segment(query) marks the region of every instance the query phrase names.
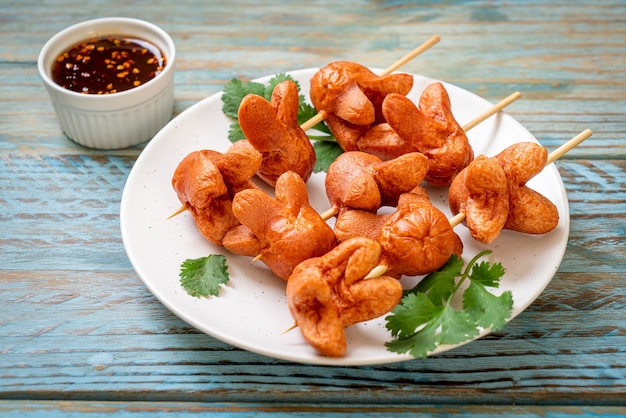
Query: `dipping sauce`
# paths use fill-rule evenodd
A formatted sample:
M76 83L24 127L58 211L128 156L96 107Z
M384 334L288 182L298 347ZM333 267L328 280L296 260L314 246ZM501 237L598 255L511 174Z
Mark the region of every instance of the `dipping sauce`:
M90 39L73 46L57 57L52 69L52 80L63 88L86 94L110 94L127 90L142 85L157 76L164 68L166 64L166 57L158 47L147 41L133 37L115 35Z

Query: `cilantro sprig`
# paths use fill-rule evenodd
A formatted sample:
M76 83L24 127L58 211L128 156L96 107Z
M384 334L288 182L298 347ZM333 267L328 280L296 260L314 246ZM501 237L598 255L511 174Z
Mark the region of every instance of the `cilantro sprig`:
M225 256L212 254L208 256L195 259L187 259L181 263L179 276L182 287L186 290L188 294L195 297L206 296L217 296L221 286L229 281L229 274Z
M270 79L267 85L257 82L249 81L245 82L239 79L234 78L224 86L222 97L222 110L226 116L230 117L233 121L229 128L228 138L233 143L246 138L242 131L238 121L238 113L241 102L246 95L251 94L259 95L269 101L276 85L285 80L293 81L300 92L300 85L291 75L280 73ZM322 120L311 129L319 134L307 133L308 137L314 141L314 147L316 154L316 161L315 172L326 172L330 164L343 152L327 125ZM299 94L298 123L301 125L316 115L317 111L313 106L306 102L305 95Z
M408 353L415 357L426 357L428 353L445 344L458 344L472 339L479 335L481 328L495 330L502 328L512 313L513 300L511 291L505 291L499 297L490 292L487 288L498 288L500 279L506 271L500 263L491 263L477 260L492 252L487 250L478 254L464 267L464 260L455 255L440 269L428 275L412 289L405 291L401 301L386 318L386 327L395 339L385 344L388 350L397 353ZM456 309L451 305L455 295L460 292L465 281L470 281L462 295L462 309Z

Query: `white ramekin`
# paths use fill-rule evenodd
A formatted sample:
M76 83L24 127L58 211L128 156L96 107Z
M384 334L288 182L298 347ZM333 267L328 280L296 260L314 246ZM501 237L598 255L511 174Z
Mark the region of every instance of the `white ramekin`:
M102 149L115 149L129 147L151 139L170 119L173 111L174 89L175 44L167 33L155 25L138 19L119 17L109 17L82 22L65 29L52 37L43 47L38 58L38 70L51 100L62 130L71 140L88 147ZM129 90L106 95L83 94L62 88L52 80L51 75L53 64L58 56L73 45L90 38L108 35L124 35L135 36L151 42L160 48L166 56L166 65L163 71L147 83Z

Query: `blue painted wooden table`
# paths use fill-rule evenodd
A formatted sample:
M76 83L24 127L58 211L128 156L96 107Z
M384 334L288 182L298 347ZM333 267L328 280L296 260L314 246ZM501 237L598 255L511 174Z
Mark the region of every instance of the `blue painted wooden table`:
M626 117L626 3L619 0L585 1L475 1L415 2L354 0L309 2L233 0L228 2L109 1L4 1L0 10L0 209L0 416L158 416L177 413L251 416L359 413L367 417L390 413L457 416L563 416L626 415ZM291 69L317 67L341 59L383 68L435 33L442 41L402 70L448 81L494 102L518 89L524 96L506 109L550 150L587 127L595 134L556 163L568 193L571 216L570 236L564 258L552 282L531 306L497 333L437 356L393 364L356 367L328 367L290 363L241 350L195 330L166 309L143 285L126 256L119 230L120 199L127 176L144 145L116 151L97 151L77 145L63 136L36 69L37 53L50 36L75 22L110 15L137 17L156 23L172 35L178 50L175 80L175 115L218 91L232 78L250 79Z

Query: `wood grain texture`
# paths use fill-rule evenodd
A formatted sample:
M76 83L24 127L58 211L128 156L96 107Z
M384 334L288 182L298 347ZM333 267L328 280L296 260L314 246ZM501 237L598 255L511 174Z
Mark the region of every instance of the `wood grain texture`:
M312 412L382 416L390 412L408 416L622 416L626 414L626 94L626 4L622 1L425 1L367 0L295 2L290 0L209 2L134 1L5 1L0 9L0 416L152 416L202 413L217 416L303 416ZM116 151L87 150L62 135L36 69L37 53L50 36L75 22L113 14L146 19L168 30L177 45L175 115L217 91L233 77L248 79L288 70L320 66L342 58L382 69L436 33L443 40L402 69L448 81L495 102L519 89L524 96L506 109L551 151L585 128L592 128L594 135L556 163L565 185L571 212L570 239L560 269L540 298L501 331L463 347L428 359L370 367L325 367L288 363L241 350L200 333L172 314L147 291L126 257L119 232L119 204L126 178L144 145Z
M350 404L335 405L331 408L322 405L292 404L237 404L200 402L196 403L172 402L136 402L131 405L121 402L103 402L91 401L73 402L23 401L8 403L0 402L0 413L7 418L17 418L43 415L54 418L59 417L66 418L90 416L143 417L165 416L169 415L191 417L197 416L224 417L301 417L320 416L341 418L349 414L364 417L430 417L439 415L449 417L525 417L548 416L552 417L595 416L606 418L623 417L623 409L618 407L583 407L561 406L543 407L452 405L447 406L435 405L361 406Z

